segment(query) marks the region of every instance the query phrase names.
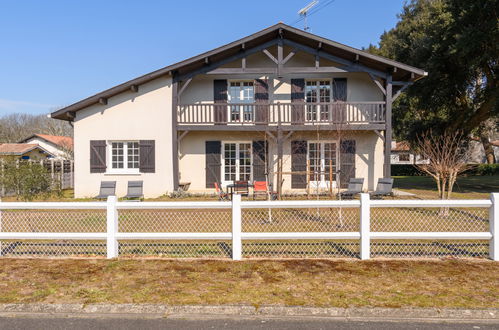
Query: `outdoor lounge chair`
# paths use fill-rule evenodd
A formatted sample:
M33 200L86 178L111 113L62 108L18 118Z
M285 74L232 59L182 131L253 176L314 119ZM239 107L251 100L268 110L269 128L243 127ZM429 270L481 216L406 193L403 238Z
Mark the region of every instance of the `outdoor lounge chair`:
M269 186L266 181L255 181L253 187L253 199L254 199L258 196L263 196L266 200L269 196L271 200L275 200L277 195L273 192L269 188Z
M228 195L227 193L223 191L222 187L216 182L214 184L216 192L220 201L224 201L228 199Z
M143 198L143 181L128 181L128 185L126 197L125 195L124 198L129 199L139 199L139 200Z
M362 191L363 184L364 180L364 178L351 178L349 182L347 190L339 193L338 192L337 196L349 199L353 198L356 195L361 193Z
M375 199L377 199L381 198L385 196L393 196L393 191L392 191L394 179L392 178L380 178L378 181L377 185L376 190L370 193L370 196Z
M110 196L114 196L116 193L115 194L116 188L116 181L102 181L101 183L99 195L94 198L99 199L106 199Z

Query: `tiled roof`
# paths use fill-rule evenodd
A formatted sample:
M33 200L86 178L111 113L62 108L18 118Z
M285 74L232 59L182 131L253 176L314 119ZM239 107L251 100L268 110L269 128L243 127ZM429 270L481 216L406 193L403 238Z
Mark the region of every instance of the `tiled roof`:
M35 134L20 142L29 140L35 137L38 137L52 143L61 147L66 148L72 149L73 147L73 139L72 137L64 136L59 136L43 134Z
M0 144L0 154L5 155L21 155L34 149L40 147L36 144L12 143L3 143L5 144Z
M395 146L390 150L394 151L408 151L410 150L410 146L408 142L406 141L399 141L401 142L396 142Z

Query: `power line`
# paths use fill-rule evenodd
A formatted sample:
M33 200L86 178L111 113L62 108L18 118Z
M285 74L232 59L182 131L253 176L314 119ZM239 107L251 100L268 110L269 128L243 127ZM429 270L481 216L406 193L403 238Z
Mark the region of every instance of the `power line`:
M309 17L314 14L330 5L337 0L330 0L320 5L313 10L311 10L308 14L307 12L307 17ZM301 17L289 25L293 26L302 21L306 17Z

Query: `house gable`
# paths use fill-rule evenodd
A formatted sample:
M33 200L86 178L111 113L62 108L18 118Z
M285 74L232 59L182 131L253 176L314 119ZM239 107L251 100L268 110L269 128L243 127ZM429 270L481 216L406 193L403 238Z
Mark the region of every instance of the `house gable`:
M248 58L252 55L263 51L270 47L278 45L290 48L292 52L305 52L337 64L346 72L354 71L365 71L381 78L386 77L386 73L390 72L395 80L413 81L425 76L426 71L378 56L305 32L279 22L275 25L249 36L210 51L142 76L102 92L52 113L53 118L65 120L74 120L75 112L94 104L106 105L109 97L127 91L136 93L142 84L162 76L169 76L175 81L185 81L199 74L210 72L242 58ZM267 50L272 57L277 58L277 51ZM278 70L283 68L278 64Z

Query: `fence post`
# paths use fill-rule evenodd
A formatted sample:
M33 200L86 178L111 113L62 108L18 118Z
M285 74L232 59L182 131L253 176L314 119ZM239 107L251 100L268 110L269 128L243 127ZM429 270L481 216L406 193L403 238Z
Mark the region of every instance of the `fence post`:
M241 260L242 251L241 228L241 194L233 194L232 197L232 260Z
M370 197L368 193L361 193L360 196L360 256L361 260L366 260L370 259Z
M499 261L499 193L491 193L490 198L492 202L492 206L489 210L489 229L492 236L489 245L489 255L491 259L495 261Z
M116 204L117 200L117 196L108 196L107 201L107 245L106 243L107 249L107 258L109 259L118 257L118 242L116 239L116 235L118 228L118 214Z

